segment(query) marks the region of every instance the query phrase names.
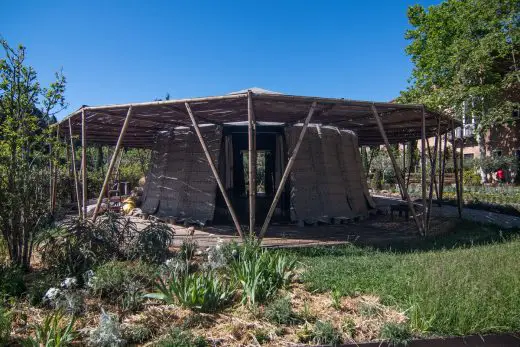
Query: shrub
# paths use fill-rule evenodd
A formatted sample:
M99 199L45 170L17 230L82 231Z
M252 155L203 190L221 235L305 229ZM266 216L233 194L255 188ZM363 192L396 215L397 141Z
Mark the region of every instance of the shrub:
M3 345L7 345L9 338L11 330L12 320L11 312L7 310L7 309L0 305L0 344Z
M98 239L102 239L106 246L107 251L111 253L113 257L120 259L127 259L130 255L129 250L137 234L137 227L135 223L128 218L121 215L121 214L113 212L107 212L101 216L99 216L96 222L96 231Z
M189 272L189 264L183 259L176 257L166 260L163 265L159 268L162 276L168 278L174 278L178 277L183 276Z
M152 222L137 234L137 235L131 246L131 252L132 258L137 258L149 262L163 262L167 257L169 253L168 249L172 244L174 236L174 231L166 224Z
M229 242L225 242L219 238L214 246L210 247L207 253L207 261L206 266L213 270L222 268L229 264L238 258L240 251L240 246L234 241Z
M259 251L247 246L242 251L238 260L232 264L232 272L234 280L240 285L243 293L242 302L252 306L274 296L280 288L286 287L293 278L296 265L296 261L278 253L263 251Z
M64 313L60 311L57 311L45 317L43 322L35 326L35 337L28 338L25 345L37 347L41 346L52 347L58 347L70 345L74 340L78 334L74 327L75 319L73 316L67 323L64 319Z
M42 300L43 303L47 303L53 308L60 311L65 313L74 315L82 313L84 309L84 292L82 291L71 289L59 289L55 287L48 289Z
M152 331L147 326L139 324L140 325L124 325L122 328L122 336L128 344L138 344L143 343L149 340L152 336Z
M33 280L30 286L27 290L27 296L29 303L33 306L40 306L45 295L48 289L54 285L54 279L50 276L43 276L45 277L40 277Z
M167 337L163 338L157 345L163 347L205 347L209 345L207 341L202 337L196 337L188 331L183 330L178 328L173 328L170 332Z
M217 311L230 302L234 294L234 289L211 272L189 274L169 280L165 282L159 277L157 287L159 292L145 295L148 297L162 300L170 304L178 302L181 306L202 312L213 312Z
M412 337L412 335L409 326L405 324L387 323L383 325L380 333L380 337L390 346L407 346Z
M103 309L100 318L98 327L92 330L89 335L88 340L89 344L95 346L109 347L116 346L121 346L125 344L125 342L122 337L122 334L119 322L117 316L106 312Z
M266 307L264 315L267 320L273 323L278 324L290 324L294 319L294 313L292 310L290 298L284 297L283 298L279 298L275 300Z
M110 261L97 268L89 283L90 289L94 294L114 302L120 303L123 309L132 311L138 309L142 303L144 290L152 285L157 272L156 268L148 264L141 262L133 263L114 261Z
M89 269L95 264L111 258L115 255L110 251L111 247L100 238L98 238L98 233L94 224L88 219L72 218L59 227L46 230L39 235L36 242L39 251L42 256L42 262L50 269L58 275L75 276L83 273Z
M0 264L0 294L11 296L19 296L25 292L26 288L23 275L23 271L19 267L5 264Z
M322 345L324 344L336 346L342 343L342 335L330 322L326 321L317 321L314 326L310 335L311 339L314 344Z
M180 258L187 260L185 261L190 261L194 257L196 250L198 246L197 242L190 237L188 237L183 239L183 241L181 245L179 254Z

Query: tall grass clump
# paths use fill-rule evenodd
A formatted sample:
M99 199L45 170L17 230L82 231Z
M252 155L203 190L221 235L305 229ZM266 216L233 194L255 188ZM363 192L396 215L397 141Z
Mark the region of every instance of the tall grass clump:
M146 294L148 298L158 299L170 304L177 303L186 308L202 312L215 312L221 309L232 300L235 290L224 279L220 278L214 272L204 272L200 273L192 273L181 276L171 278L165 281L160 277L156 285L158 290L156 293Z
M242 291L242 302L247 304L253 306L275 296L279 289L287 287L295 274L296 262L294 258L278 253L261 250L256 244L246 244L241 250L238 259L231 264L232 277Z
M46 316L42 323L37 324L35 327L35 336L27 339L24 344L26 346L31 346L38 347L42 346L51 347L59 347L71 345L78 335L78 333L74 327L76 319L73 317L66 322L64 312L57 311L47 316Z

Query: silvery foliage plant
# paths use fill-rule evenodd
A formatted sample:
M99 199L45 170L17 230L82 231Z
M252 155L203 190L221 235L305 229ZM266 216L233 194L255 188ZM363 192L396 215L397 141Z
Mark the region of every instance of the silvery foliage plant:
M98 327L91 330L89 335L88 342L90 346L111 347L124 346L126 341L122 338L122 334L119 321L117 315L105 312L102 308Z
M72 314L78 314L82 312L84 307L84 292L78 289L78 283L76 277L70 277L63 280L58 288L54 287L49 288L45 294L42 300L43 303L48 305L55 309L63 310L65 313Z
M207 262L205 266L213 270L225 267L228 263L229 254L229 250L226 244L223 239L219 238L218 239L215 245L208 248L207 251ZM236 253L236 250L231 251ZM231 256L235 256L232 253Z

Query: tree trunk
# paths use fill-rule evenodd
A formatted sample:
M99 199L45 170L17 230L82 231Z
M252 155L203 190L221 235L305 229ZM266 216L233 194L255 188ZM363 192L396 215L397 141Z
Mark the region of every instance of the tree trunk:
M486 156L485 131L479 131L477 135L477 141L479 149L480 157L482 161ZM487 177L487 173L481 165L478 170L481 177L481 183L487 183L488 181Z

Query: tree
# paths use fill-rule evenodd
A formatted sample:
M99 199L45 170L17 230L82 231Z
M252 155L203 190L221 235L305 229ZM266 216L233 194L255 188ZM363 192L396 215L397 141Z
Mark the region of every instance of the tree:
M55 141L55 130L48 126L55 121L55 114L66 107L64 95L66 81L62 73L56 73L56 81L46 88L41 87L37 80L37 74L32 67L24 65L26 51L25 47L20 46L16 49L11 48L5 40L0 37L0 43L6 55L0 60L0 227L3 237L7 244L11 261L15 264L25 268L29 268L35 234L44 227L49 218L49 183L50 179L49 162L53 157L49 146Z
M419 5L411 6L408 10L408 17L413 29L407 31L405 37L412 41L405 51L411 56L414 66L409 89L401 94L400 101L411 102L420 102L433 109L451 114L460 119L466 114L472 114L477 124L476 131L482 157L485 156L485 134L492 125L511 120L513 110L518 109L520 100L520 72L518 68L518 62L520 46L520 2L516 0L448 0L440 4L426 9Z

